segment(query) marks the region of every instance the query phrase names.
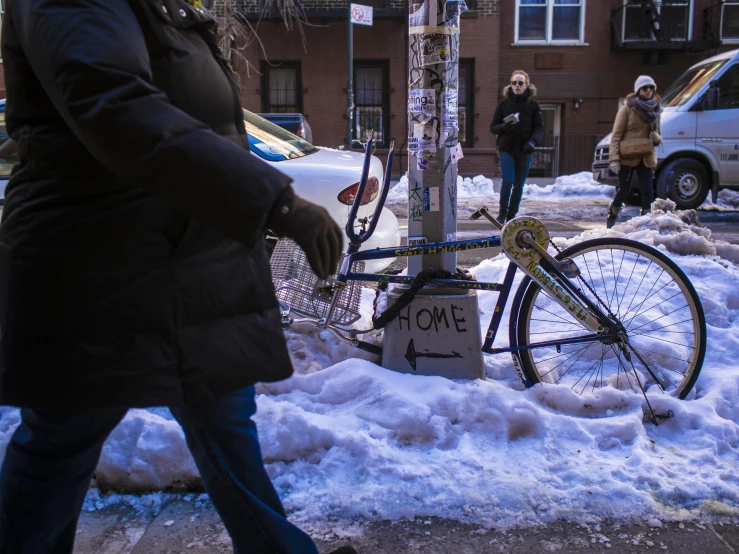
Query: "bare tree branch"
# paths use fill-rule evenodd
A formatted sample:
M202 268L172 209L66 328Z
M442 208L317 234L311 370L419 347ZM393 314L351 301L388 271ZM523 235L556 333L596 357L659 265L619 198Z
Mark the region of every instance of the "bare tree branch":
M251 77L251 71L261 74L244 53L247 48L256 41L265 61L270 63L263 43L259 36L258 29L265 15L279 14L282 21L288 31L297 29L300 34L303 48L307 53L306 37L303 26L310 25L299 0L250 0L234 2L234 0L212 0L210 8L215 14L221 17L222 22L219 46L223 55L233 65L237 62L245 68L247 77ZM255 15L259 15L254 25L251 20Z

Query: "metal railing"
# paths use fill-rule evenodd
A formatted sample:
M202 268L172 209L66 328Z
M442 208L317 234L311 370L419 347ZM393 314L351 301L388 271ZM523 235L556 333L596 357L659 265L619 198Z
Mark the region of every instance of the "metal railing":
M680 43L685 43L691 40L690 34L692 11L692 3L688 0L659 0L645 1L631 1L617 9L613 10L611 14L611 25L613 34L614 44L619 47L629 47L631 43L638 43L643 49L652 45L656 48L675 47L680 47ZM649 8L656 8L659 26L662 35L661 40L657 40L647 14Z
M566 135L556 136L549 134L542 139L533 155L530 171L531 176L553 177L575 173L582 171L589 171L592 165L596 146L604 135Z

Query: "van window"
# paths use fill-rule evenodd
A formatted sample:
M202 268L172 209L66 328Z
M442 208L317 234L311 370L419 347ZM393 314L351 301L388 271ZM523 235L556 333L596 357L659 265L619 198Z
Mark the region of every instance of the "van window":
M719 99L717 109L726 109L739 108L739 64L736 64L727 70L720 78L717 83L719 88Z
M662 97L663 106L668 107L675 107L682 106L694 97L698 92L729 60L723 59L701 65L685 72L668 88Z

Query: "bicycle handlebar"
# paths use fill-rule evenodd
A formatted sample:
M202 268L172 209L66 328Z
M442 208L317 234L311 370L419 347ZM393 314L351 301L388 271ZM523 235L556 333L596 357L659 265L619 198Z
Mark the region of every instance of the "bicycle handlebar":
M371 152L373 139L369 137L365 149L365 157L361 176L357 194L354 201L345 227L345 231L351 244L357 246L368 240L374 232L379 220L380 214L384 206L389 189L391 167L394 149L394 140L391 141L380 196L374 212L371 218L369 229L358 235L354 230L354 225L362 198L367 185L370 165L372 156Z

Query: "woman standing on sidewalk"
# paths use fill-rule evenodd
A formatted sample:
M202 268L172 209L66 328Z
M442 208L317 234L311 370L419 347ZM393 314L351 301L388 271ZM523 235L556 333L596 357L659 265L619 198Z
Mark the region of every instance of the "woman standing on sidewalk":
M533 153L544 132L543 116L539 104L533 99L536 95L536 89L530 82L529 74L522 70L515 70L512 75L510 84L503 89L504 98L497 107L490 128L492 133L497 135L497 145L502 175L498 220L503 223L515 217L518 211L525 181L527 177Z
M661 104L654 81L650 76L642 75L636 79L633 92L628 95L625 103L619 111L615 119L610 145L610 169L620 178L616 194L609 208L606 227L611 229L622 209L625 198L629 194L633 173L636 172L641 190L641 215L647 214L654 199L653 182L653 171L657 164L656 146L662 143L660 122Z

